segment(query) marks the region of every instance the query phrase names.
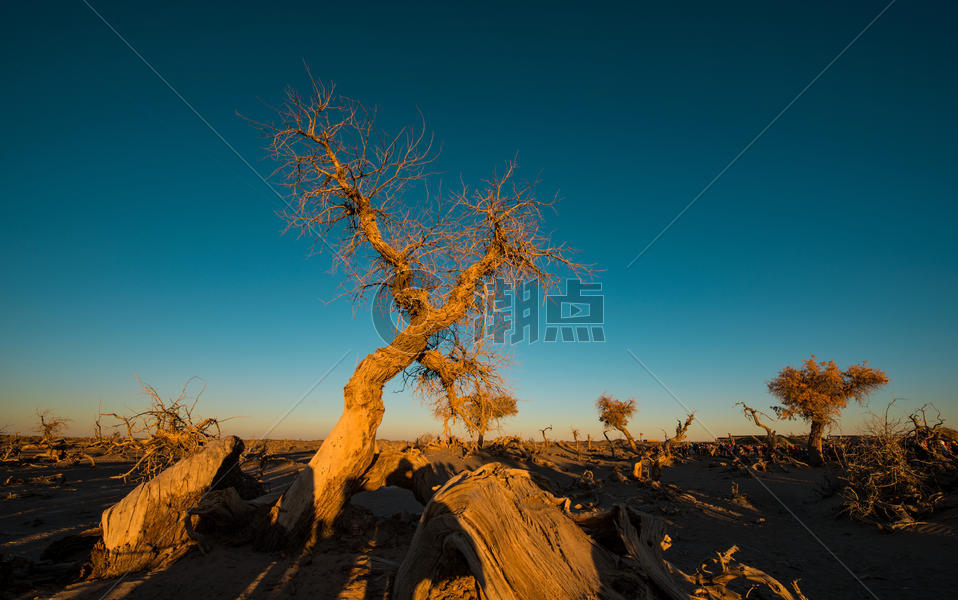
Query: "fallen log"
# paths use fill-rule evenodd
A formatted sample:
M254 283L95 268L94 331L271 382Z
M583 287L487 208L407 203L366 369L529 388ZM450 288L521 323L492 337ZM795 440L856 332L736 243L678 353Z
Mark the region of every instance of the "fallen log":
M92 578L107 578L134 571L167 566L187 552L193 545L189 511L198 506L208 491L241 485L243 475L238 466L238 459L243 450L243 442L233 435L210 443L201 451L176 463L152 479L140 484L119 502L103 512L101 520L102 538L95 546L91 555Z

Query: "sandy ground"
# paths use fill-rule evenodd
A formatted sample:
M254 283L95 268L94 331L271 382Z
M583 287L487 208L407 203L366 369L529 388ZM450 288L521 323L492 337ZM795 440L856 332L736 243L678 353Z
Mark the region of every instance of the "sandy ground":
M729 467L722 458L696 460L665 469L660 486L636 481L614 482L613 469L631 472L631 461L615 460L603 452L583 453L582 461L554 445L539 457L547 460L544 466L482 453L464 456L457 450L435 449L427 452L432 463L450 474L496 461L533 471L548 479L554 493L586 507L627 503L665 519L674 544L665 557L690 572L704 559L735 544L742 548L737 558L786 582L797 578L809 598L952 598L950 576L958 562L958 504L952 499L930 521L912 530L889 533L838 516L840 498L823 494L825 478L838 475L831 469L803 469L750 475ZM53 542L98 525L100 512L124 496L133 486L109 477L123 472L127 463L100 458L96 467L85 464L67 466L28 461L0 466L0 547L8 580L11 569L26 576L3 588L4 597L77 599L201 597L205 599L264 598L383 598L412 537L422 506L405 490L390 488L355 495L341 534L305 556L258 552L247 546L218 545L205 555L196 550L166 571L132 574L117 580L70 583L70 571L43 552ZM265 468L261 476L268 490L280 492L310 457L318 442L272 448L280 457ZM575 485L585 469L591 469L602 483L590 491ZM64 481L43 480L62 473Z

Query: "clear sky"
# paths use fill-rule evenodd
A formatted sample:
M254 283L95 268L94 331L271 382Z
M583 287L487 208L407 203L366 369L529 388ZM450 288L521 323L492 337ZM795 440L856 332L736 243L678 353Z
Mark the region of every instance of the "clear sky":
M867 359L893 380L871 399L874 409L899 396L905 408L933 401L953 424L958 418L958 255L956 251L958 10L952 2L897 2L629 269L628 263L884 8L887 2L475 3L316 2L266 7L265 3L131 3L100 0L92 4L238 152L263 174L271 171L259 136L236 112L265 119L286 85L306 86L303 63L348 95L381 108L382 126L393 129L423 116L443 145L440 168L473 184L518 152L524 174L541 177L545 196L558 190L563 200L547 226L600 268L605 294L605 344L519 344L509 379L521 400L519 415L503 431L530 435L546 425L565 438L570 426L599 435L593 402L603 390L639 401L633 432L656 438L686 411L626 352L630 350L716 434L753 431L732 405L741 400L765 409L773 402L764 384L779 368L815 354L845 365ZM236 417L226 430L259 437L345 355L270 436L322 438L341 413L341 390L357 360L378 346L368 314L334 298L338 284L325 255L308 258L309 242L281 233L277 197L81 2L3 3L0 16L3 72L0 206L0 427L27 433L38 407L72 418L73 433L89 434L97 407L121 411L146 406L135 374L170 396L193 374L209 384L197 412ZM394 383L387 388L381 437L397 439L440 429L420 403ZM840 430L855 431L865 411L849 409ZM698 425L691 436L710 437Z

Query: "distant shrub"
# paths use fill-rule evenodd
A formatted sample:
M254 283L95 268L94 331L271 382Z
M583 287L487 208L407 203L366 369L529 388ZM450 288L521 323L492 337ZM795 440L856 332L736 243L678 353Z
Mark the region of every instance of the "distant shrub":
M415 447L419 449L423 449L427 447L431 444L435 442L435 436L431 434L428 433L418 436L415 442Z

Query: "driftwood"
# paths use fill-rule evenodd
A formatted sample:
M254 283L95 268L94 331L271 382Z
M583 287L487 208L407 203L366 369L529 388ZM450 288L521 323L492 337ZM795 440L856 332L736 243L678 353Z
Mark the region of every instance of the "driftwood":
M200 452L177 463L154 478L139 485L124 498L104 512L101 520L102 540L96 544L92 553L93 577L106 578L133 571L166 566L185 554L193 544L190 535L189 511L197 507L209 490L231 488L244 477L236 465L244 447L242 441L233 435L209 444Z
M744 597L727 586L736 579L743 579L753 588L763 586L773 597L782 600L807 600L794 580L791 584L791 591L776 579L762 570L736 562L732 557L738 550L737 545L704 562L694 574L687 574L663 558L663 552L671 546L671 540L666 532L664 520L623 505L616 505L612 509L574 517L582 526L591 530L595 534L608 538L610 532L617 536L625 551L625 561L632 561L638 569L649 581L655 592L647 596L633 593L633 597L667 598L671 600L739 600Z

